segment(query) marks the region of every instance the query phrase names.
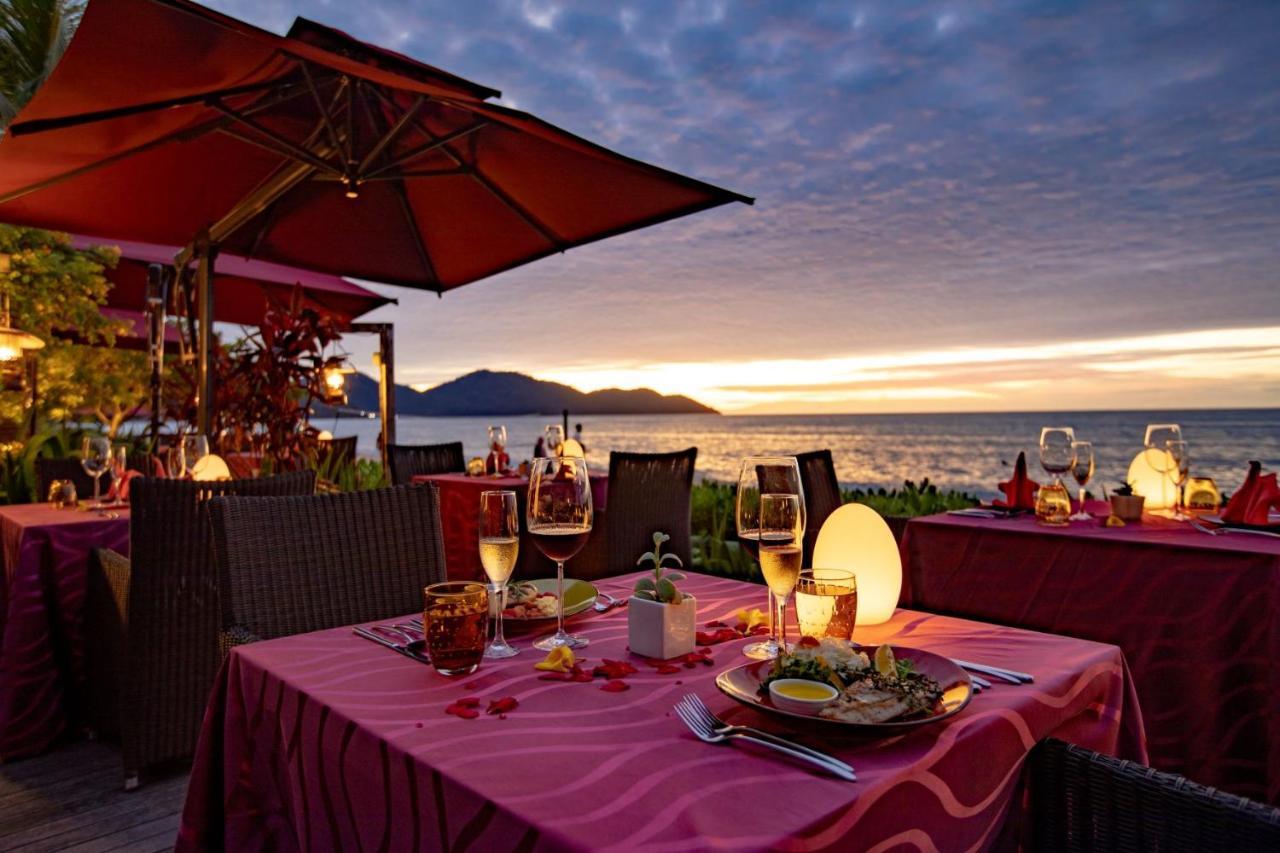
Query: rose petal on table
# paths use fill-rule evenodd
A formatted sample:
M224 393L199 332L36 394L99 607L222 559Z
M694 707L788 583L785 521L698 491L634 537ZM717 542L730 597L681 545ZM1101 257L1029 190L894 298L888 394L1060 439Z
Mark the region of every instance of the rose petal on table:
M455 700L454 704L466 707L477 707L481 701L478 697L466 697Z
M623 692L630 689L630 685L623 681L619 680L611 680L600 686L601 691L616 693Z
M515 709L518 705L518 701L513 696L506 696L490 702L486 710L486 714L505 714Z
M455 703L445 707L445 713L466 719L476 719L479 715L479 711L474 708L468 707Z

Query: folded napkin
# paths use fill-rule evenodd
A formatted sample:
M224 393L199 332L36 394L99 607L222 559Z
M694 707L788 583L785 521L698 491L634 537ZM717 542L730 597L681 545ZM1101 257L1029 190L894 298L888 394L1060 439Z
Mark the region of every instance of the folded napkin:
M1280 487L1277 483L1277 476L1275 472L1265 475L1261 475L1261 462L1251 461L1248 475L1242 485L1233 495L1220 515L1225 522L1262 525L1269 524L1269 510L1274 506L1280 509Z
M998 484L999 488L1005 493L1005 499L992 501L994 505L1011 509L1024 510L1035 510L1035 491L1040 485L1028 477L1025 452L1019 452L1012 477L1007 481Z
M113 480L105 499L108 502L127 502L129 494L129 486L132 479L143 476L141 472L134 470L128 470L120 477Z

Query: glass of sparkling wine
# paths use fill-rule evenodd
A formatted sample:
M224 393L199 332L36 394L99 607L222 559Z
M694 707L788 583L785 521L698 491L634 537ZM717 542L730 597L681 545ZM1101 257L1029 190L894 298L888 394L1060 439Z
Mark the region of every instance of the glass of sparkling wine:
M562 645L576 648L588 645L588 638L567 633L564 628L564 564L583 548L591 534L593 518L592 496L586 461L579 457L553 457L534 458L530 473L527 512L527 529L537 548L557 565L557 630L554 635L541 638L532 645L545 652Z
M855 574L846 570L826 568L801 570L796 587L796 611L801 635L815 638L828 637L851 641L856 620L857 604L857 590Z
M1074 462L1071 469L1071 473L1079 487L1079 500L1078 511L1070 516L1070 520L1090 520L1093 516L1085 510L1086 491L1085 487L1092 477L1095 470L1095 458L1092 444L1088 441L1076 440L1071 443L1074 451Z
M795 494L781 494L765 493L760 496L759 556L762 573L777 606L775 639L780 653L786 652L787 625L786 616L788 600L796 587L801 569L804 528L799 495Z
M741 464L735 507L737 537L740 547L759 562L760 514L761 494L766 493L792 494L798 496L803 525L805 507L797 459L792 456L753 456L744 458ZM766 602L769 616L769 637L768 641L748 643L743 649L743 655L755 659L770 659L776 657L778 650L775 640L775 602L771 591Z
M484 651L485 658L500 659L516 655L519 651L505 641L503 625L503 610L505 606L505 589L517 561L519 544L519 524L516 492L508 490L483 491L480 496L479 541L479 557L488 580L490 608L494 624L493 640Z

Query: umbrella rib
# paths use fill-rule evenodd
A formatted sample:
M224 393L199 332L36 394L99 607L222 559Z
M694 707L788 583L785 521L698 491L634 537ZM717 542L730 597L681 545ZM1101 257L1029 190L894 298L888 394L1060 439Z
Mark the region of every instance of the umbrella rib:
M322 101L314 79L309 71L308 62L300 61L299 66L315 106L320 116L331 143L336 150L341 148L337 132L333 125L328 112ZM346 77L339 77L338 92L347 85Z
M262 136L264 140L258 140L227 128L219 128L222 132L247 143L266 148L284 156L307 163L321 171L342 174L339 170L307 149L274 133L256 121L216 100L210 106L237 122L246 126Z
M373 179L392 169L406 164L417 159L423 155L439 149L454 141L465 137L487 126L488 121L480 121L476 123L405 152L395 160L368 173L364 179ZM419 131L423 130L419 124ZM453 158L457 162L457 157Z
M399 118L396 122L369 151L356 169L356 176L359 177L376 159L409 125L423 105L428 99L424 96L419 95L414 102Z

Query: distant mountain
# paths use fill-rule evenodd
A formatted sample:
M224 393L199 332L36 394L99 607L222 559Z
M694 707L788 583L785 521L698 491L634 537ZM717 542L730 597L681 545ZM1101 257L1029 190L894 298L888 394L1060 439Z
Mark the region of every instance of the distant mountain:
M607 389L586 393L563 384L538 380L520 373L479 370L422 392L400 384L396 386L397 414L420 416L510 416L530 414L558 414L567 408L572 415L637 414L719 414L715 410L685 396L666 396L649 389ZM349 409L378 412L377 380L358 372L348 379Z

